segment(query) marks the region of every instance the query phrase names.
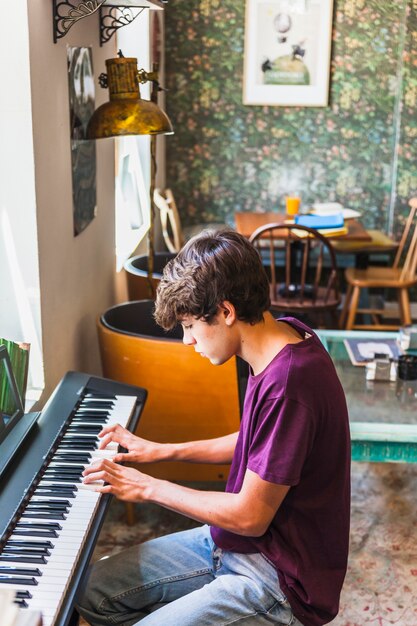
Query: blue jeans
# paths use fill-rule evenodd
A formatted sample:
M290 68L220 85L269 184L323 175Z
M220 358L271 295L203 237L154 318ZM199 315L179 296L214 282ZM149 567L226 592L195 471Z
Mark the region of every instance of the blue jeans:
M224 551L216 546L211 537L208 526L198 528L154 539L97 562L91 568L84 592L78 603L78 611L93 626L114 624L128 626L140 623L140 626L205 626L235 624L242 626L278 624L296 626L302 626L294 616L290 606L280 588L276 570L260 553L248 555Z

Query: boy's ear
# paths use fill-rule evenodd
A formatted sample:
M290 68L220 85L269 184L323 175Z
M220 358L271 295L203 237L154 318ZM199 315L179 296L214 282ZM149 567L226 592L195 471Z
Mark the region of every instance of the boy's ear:
M237 318L236 314L236 310L234 306L231 302L227 301L223 301L220 306L220 310L225 319L227 325L231 325L235 322Z

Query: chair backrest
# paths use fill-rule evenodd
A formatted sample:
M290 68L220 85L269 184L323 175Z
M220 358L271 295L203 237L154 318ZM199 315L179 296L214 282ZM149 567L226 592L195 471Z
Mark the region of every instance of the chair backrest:
M285 310L314 310L336 307L340 300L338 287L336 258L331 242L314 229L293 224L280 224L272 223L259 228L251 235L250 240L258 250L269 273L271 302L273 307Z
M164 240L169 252L176 253L182 248L184 241L179 213L175 201L172 191L168 188L163 190L159 189L154 189L154 202L160 212L160 216L163 236Z
M409 204L411 208L405 226L394 261L394 268L398 268L402 266L400 280L405 282L413 279L416 273L417 261L417 197L415 197L410 199Z

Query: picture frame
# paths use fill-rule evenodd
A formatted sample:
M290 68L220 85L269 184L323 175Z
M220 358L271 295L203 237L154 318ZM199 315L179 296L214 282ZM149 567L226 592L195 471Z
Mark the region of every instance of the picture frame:
M243 104L250 105L296 106L324 107L328 105L329 91L331 47L333 8L333 0L246 0L244 63L243 92Z
M72 171L73 229L74 236L78 236L92 221L96 217L97 207L96 180L96 140L87 140L87 125L95 109L95 90L92 51L92 47L75 47L67 46L68 81L69 95L70 129L71 161Z

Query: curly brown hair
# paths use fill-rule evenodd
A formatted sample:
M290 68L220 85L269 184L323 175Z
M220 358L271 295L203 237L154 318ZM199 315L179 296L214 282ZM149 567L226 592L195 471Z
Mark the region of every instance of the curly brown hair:
M191 315L199 319L201 318L210 323L216 315L219 305L224 301L229 301L234 305L238 319L253 324L262 320L264 312L270 307L269 282L258 252L246 238L231 229L226 229L219 231L207 230L190 240L182 249L174 259L165 266L161 280L157 290L156 303L154 315L156 322L166 330L171 330L185 315Z

